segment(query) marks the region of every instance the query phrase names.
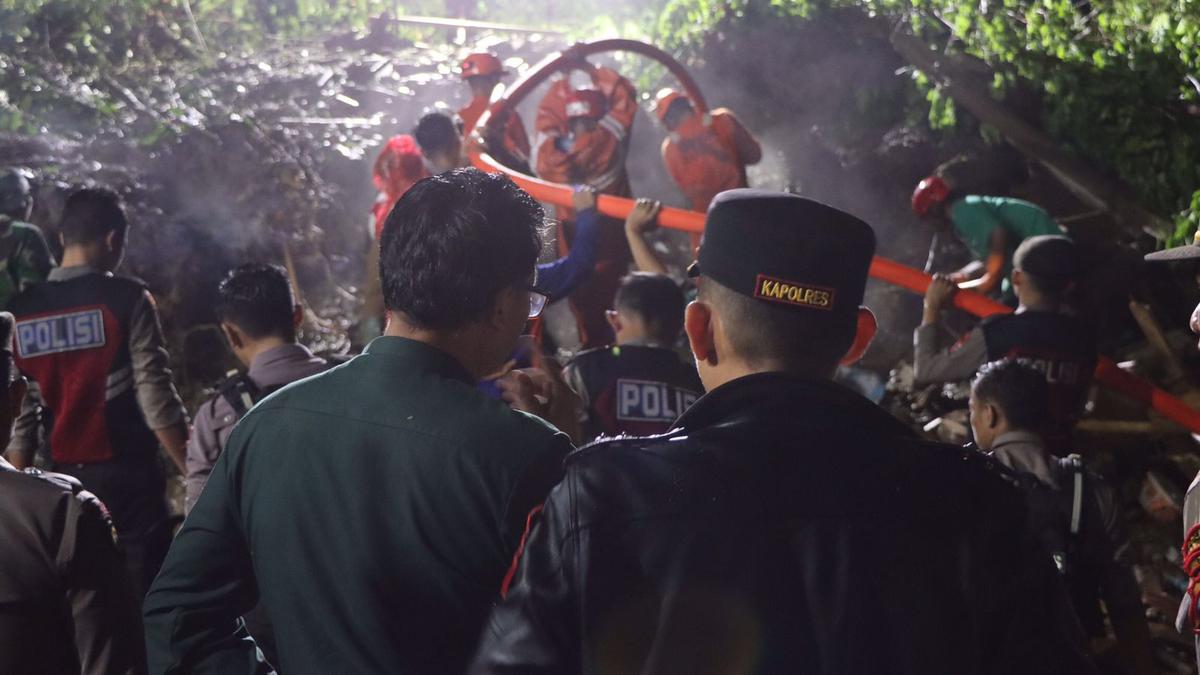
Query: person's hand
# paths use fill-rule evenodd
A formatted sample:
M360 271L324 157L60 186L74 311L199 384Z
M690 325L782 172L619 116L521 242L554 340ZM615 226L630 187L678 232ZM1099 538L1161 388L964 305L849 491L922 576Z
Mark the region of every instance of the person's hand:
M923 306L924 311L923 324L936 323L938 315L942 309L950 300L958 290L957 286L949 275L937 274L933 278L925 294Z
M496 383L501 392L501 398L514 409L534 414L552 424L576 441L580 438L579 416L583 400L563 380L559 364L549 357L537 358L537 365L532 368L514 370L499 378Z
M597 198L596 190L588 185L579 185L572 194L572 202L575 212L596 208Z
M645 198L637 199L633 209L627 217L625 223L626 232L644 234L654 229L657 225L657 218L662 206L661 202Z

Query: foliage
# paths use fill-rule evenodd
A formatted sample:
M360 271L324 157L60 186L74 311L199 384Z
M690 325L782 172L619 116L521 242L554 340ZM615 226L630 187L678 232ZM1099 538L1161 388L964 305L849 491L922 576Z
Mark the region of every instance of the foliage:
M1174 213L1181 233L1195 231L1200 219L1200 119L1200 4L1194 0L953 0L671 0L656 27L658 39L670 49L700 55L708 41L746 25L745 39L752 39L752 19L759 17L797 21L816 15L855 6L890 25L900 24L939 50L955 51L983 60L995 73L993 92L1016 104L1033 90L1042 127L1083 157L1109 169L1130 185L1141 202L1160 213ZM915 83L927 92L929 121L934 128L954 125L959 119L952 104L916 72Z

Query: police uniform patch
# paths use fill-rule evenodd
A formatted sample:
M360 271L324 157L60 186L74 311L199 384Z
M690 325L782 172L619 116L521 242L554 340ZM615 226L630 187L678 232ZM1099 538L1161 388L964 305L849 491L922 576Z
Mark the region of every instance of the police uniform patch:
M697 399L697 395L689 391L657 381L626 379L618 379L616 389L616 417L619 421L632 422L672 422Z
M57 353L103 347L106 343L103 313L97 308L57 315L46 316L20 321L16 325L16 340L19 356L23 358L30 358Z
M770 301L783 303L798 306L829 311L833 311L836 292L833 288L825 287L785 280L759 274L756 279L754 291L754 297Z

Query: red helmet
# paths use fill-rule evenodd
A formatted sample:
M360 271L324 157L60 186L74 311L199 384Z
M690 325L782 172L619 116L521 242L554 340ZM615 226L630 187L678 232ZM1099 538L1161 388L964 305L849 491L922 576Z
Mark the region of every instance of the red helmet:
M568 119L585 118L599 120L607 111L607 100L603 93L595 89L582 89L572 91L566 100L566 112Z
M658 92L655 103L654 111L661 123L664 120L671 105L680 100L691 101L685 95L673 89L665 88Z
M460 68L460 73L463 78L496 74L504 74L502 62L494 55L489 53L474 53L467 56L462 62Z
M912 209L919 216L923 217L928 214L932 208L945 201L951 192L950 186L941 178L937 176L931 176L922 180L917 186L912 195Z

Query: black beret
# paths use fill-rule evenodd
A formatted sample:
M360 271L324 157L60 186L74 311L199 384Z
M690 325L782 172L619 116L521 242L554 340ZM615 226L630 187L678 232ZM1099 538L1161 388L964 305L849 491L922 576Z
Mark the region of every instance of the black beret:
M1070 238L1060 235L1040 235L1025 239L1017 248L1013 257L1013 267L1036 277L1052 279L1074 279L1079 272L1079 263L1075 244Z
M736 292L779 306L812 313L814 318L855 316L863 300L870 265L876 245L873 229L859 218L819 202L796 195L757 189L735 189L718 194L708 210L704 237L696 261L688 271L691 276L703 275Z

